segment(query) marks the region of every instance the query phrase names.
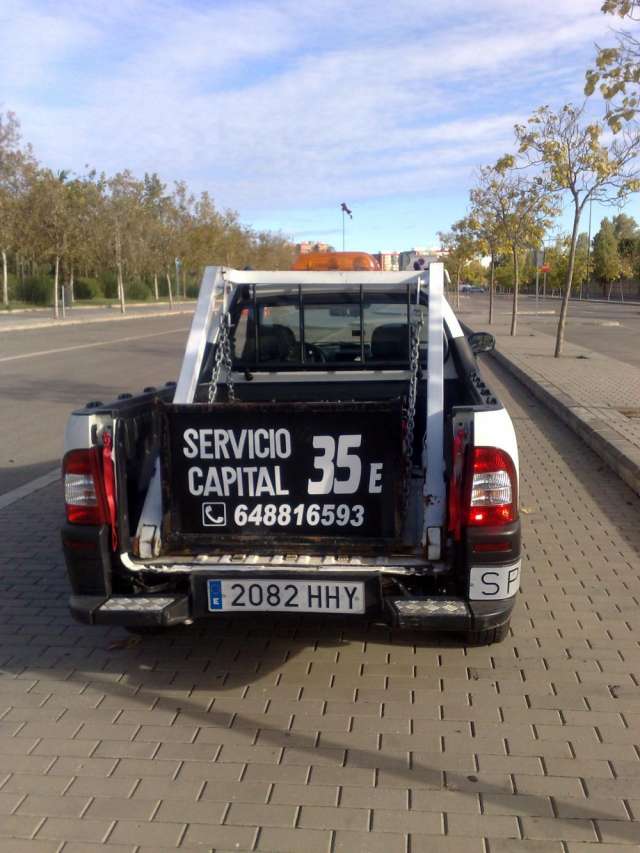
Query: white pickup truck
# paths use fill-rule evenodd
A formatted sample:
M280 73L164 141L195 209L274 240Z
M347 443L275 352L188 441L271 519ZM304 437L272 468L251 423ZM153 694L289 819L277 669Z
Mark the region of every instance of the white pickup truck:
M70 608L76 619L89 624L115 624L142 631L262 611L350 615L419 630L458 632L471 644L498 642L506 635L520 580L521 556L516 439L510 417L481 377L474 353L493 348L493 337L482 332L466 338L443 293L443 266L433 263L425 270L389 273L369 270L265 272L209 267L205 272L178 382L106 403L95 401L71 414L66 431L63 467L67 521L61 534L72 590Z

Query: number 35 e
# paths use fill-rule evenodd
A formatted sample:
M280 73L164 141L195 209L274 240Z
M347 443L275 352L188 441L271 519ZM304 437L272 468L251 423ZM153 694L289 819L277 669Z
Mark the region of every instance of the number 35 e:
M308 495L353 494L358 491L362 477L362 461L356 450L362 446L362 434L340 435L337 441L334 437L326 435L317 435L313 437L313 449L320 452L314 456L314 468L319 472L319 479L308 479ZM368 491L371 494L379 494L382 490L382 482L383 462L372 462L369 466Z

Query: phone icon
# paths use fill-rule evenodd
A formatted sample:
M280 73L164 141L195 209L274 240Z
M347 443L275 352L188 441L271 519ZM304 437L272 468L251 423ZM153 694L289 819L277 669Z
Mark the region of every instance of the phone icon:
M226 504L223 502L207 502L202 504L202 520L203 526L225 526L227 522L226 513Z

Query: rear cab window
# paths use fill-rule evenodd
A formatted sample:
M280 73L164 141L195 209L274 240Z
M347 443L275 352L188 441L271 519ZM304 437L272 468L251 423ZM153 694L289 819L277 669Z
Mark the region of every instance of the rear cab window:
M385 366L403 368L408 367L410 304L405 290L395 293L372 291L330 293L313 290L287 293L255 293L253 287L243 287L231 308L232 350L235 369L331 369L341 367L353 369ZM423 326L422 341L426 340L426 330Z

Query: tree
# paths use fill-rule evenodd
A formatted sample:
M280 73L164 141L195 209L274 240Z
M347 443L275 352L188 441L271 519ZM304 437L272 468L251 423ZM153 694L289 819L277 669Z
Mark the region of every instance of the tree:
M144 226L140 215L144 193L144 185L127 170L112 176L106 183L107 192L104 209L113 248L113 257L116 271L118 295L121 313L125 314L125 271L134 270L140 271L143 257L141 233Z
M515 335L517 331L518 294L520 279L520 254L526 249L539 244L552 220L552 216L557 212L546 184L539 176L529 178L514 168L515 158L507 154L494 167L483 167L480 171L476 196L477 203L483 205L488 215L494 217L500 240L510 249L514 270L512 314L510 334Z
M484 197L489 188L481 183L471 190L470 197L472 207L469 218L471 229L483 251L489 254L490 258L489 303L489 324L493 324L494 306L495 278L496 264L504 239L499 220L495 210L491 205L490 199Z
M640 236L640 229L636 221L632 216L622 213L613 217L612 222L615 235L618 240L635 239Z
M619 132L624 122L632 120L637 114L640 104L640 40L630 31L617 31L617 46L612 48L598 48L594 68L587 71L586 75L585 94L591 96L597 87L608 103L606 120L614 132ZM640 21L640 0L605 0L601 7L603 13L617 16L628 21Z
M38 257L46 259L52 263L54 269L53 290L53 309L55 318L59 317L59 297L60 267L68 248L68 237L70 226L70 212L68 191L66 185L67 173L63 171L55 173L48 169L40 169L35 175L23 200L24 211L25 235L32 249Z
M5 306L9 304L8 279L8 253L16 244L20 230L18 219L21 201L24 194L30 177L36 165L30 147L22 148L21 143L20 124L14 113L8 111L5 115L0 114L0 251L2 258L2 301Z
M573 208L573 223L567 270L557 331L554 356L559 357L562 353L568 308L574 272L577 242L581 217L586 204L591 200L604 204L622 204L630 193L640 188L639 172L634 160L640 147L640 134L633 132L623 132L608 145L602 141L603 127L597 122L583 123L584 108L568 104L556 113L546 106L538 109L525 125L516 125L515 130L519 145L519 151L529 165L541 168L541 176L548 190L560 196L569 194Z
M605 217L602 221L599 232L595 236L593 253L594 271L595 277L603 284L603 293L606 288L610 296L612 285L621 275L622 267L618 249L618 245L613 226L609 219Z
M566 281L570 257L571 236L565 234L557 238L554 245L546 248L545 255L545 262L550 268L547 279L552 291L562 292ZM588 243L588 237L587 233L581 233L578 238L574 262L573 286L575 290L586 281L587 273Z
M460 288L463 272L468 263L478 254L479 246L471 227L469 217L455 221L449 232L437 232L442 248L448 251L445 261L445 267L455 282L456 308L460 309Z

